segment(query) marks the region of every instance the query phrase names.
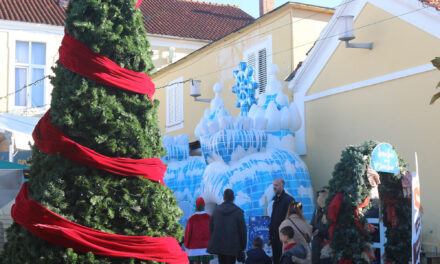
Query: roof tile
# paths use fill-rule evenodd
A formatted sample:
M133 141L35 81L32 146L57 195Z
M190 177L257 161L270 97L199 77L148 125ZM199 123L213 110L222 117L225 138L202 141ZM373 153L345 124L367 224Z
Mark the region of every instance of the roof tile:
M222 5L203 2L183 0L144 0L140 7L143 14L147 21L144 24L148 32L154 34L168 35L198 39L217 40L237 29L246 25L254 21L255 19L237 7L229 5Z
M142 13L145 20L144 25L148 33L153 34L175 36L185 38L191 38L215 41L236 30L254 21L254 18L240 9L236 6L186 0L144 0L140 7ZM59 5L59 0L0 0L0 19L51 25L60 26L64 26L65 14L65 8Z
M64 25L65 13L65 9L58 5L58 0L0 0L0 19L17 21L60 26Z
M440 0L419 0L423 3L431 6L435 8L440 11Z

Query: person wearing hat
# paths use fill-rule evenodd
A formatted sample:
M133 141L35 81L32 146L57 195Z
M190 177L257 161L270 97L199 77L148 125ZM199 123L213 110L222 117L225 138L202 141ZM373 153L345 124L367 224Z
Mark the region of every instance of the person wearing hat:
M186 225L185 231L184 242L185 250L188 254L189 260L196 264L206 264L215 257L206 252L206 250L210 239L209 225L210 219L210 215L204 211L205 205L204 199L200 196L196 201L196 208L195 212L189 219Z

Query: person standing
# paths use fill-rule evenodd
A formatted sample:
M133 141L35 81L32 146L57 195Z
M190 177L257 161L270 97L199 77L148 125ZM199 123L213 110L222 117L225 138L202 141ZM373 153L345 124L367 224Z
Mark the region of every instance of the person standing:
M328 190L325 189L317 192L317 206L313 215L311 222L313 229L312 253L312 264L321 264L321 255L322 245L325 240L328 239L328 228L324 210L326 200L328 196Z
M207 251L212 254L218 254L219 264L234 264L238 258L239 261L244 262L243 258L247 240L247 233L243 210L233 203L234 199L234 192L230 189L226 189L223 194L223 198L224 202L220 205L216 207L210 219L209 228L211 235L209 242Z
M210 215L204 211L205 203L203 198L199 197L196 201L196 210L194 214L190 217L186 225L185 231L184 242L185 250L188 254L189 260L196 264L208 264L211 259L212 261L213 256L206 252L210 237L209 227Z
M273 189L275 194L273 198L273 204L270 223L269 226L269 238L268 245L272 245L273 263L275 264L279 264L279 261L282 254L282 244L280 240L279 233L279 227L281 223L286 217L287 212L289 204L295 199L284 191L284 179L280 178L276 178L273 184Z
M312 234L312 227L305 218L303 214L303 210L302 203L293 201L289 205L286 219L281 223L279 228L280 232L283 228L287 227L291 227L294 231L293 241L298 244L302 245L306 252L306 258L299 258L294 255L293 254L292 259L293 263L304 264L311 264L311 250L309 244L311 242ZM283 248L287 246L286 244L283 244Z

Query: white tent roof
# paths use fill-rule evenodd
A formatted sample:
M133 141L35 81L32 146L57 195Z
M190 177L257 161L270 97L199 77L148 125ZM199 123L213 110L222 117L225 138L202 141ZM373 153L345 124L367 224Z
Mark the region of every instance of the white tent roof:
M12 133L15 139L15 145L17 149L30 150L29 143L33 144L32 133L34 128L39 120L39 118L35 117L23 116L7 113L2 113L0 116L0 132L3 132L7 131Z

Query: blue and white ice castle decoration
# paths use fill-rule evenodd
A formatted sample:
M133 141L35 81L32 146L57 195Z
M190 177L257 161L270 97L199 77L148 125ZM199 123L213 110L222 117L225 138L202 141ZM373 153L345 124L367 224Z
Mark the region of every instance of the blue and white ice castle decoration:
M252 216L264 215L266 206L268 216L272 211L273 185L274 179L281 177L285 180L285 189L297 200L302 201L304 214L307 219L311 220L314 208L313 201L313 193L308 171L306 165L294 151L295 147L295 131L301 127L301 120L294 102L289 104L289 99L282 91L282 85L275 77L278 71L276 65L270 65L267 90L265 94L260 95L258 102L252 100L239 106L250 107L247 113L234 118L224 107L224 102L220 95L222 88L219 83L214 84L215 97L211 102L210 109L206 109L204 116L200 121L195 130L195 136L200 141L203 156L189 156L188 137L184 135L176 137L168 136L164 138L164 145L169 155L163 159L169 163L165 178L166 185L174 190L178 203L184 214L180 222L185 225L189 217L193 214L197 197L201 196L205 199L207 211L212 211L216 204L221 204L224 189L231 188L236 195L235 203L245 211L246 222ZM240 70L246 72L247 68L245 63L240 63ZM242 98L252 98L252 94L245 94ZM256 90L251 89L252 93Z

